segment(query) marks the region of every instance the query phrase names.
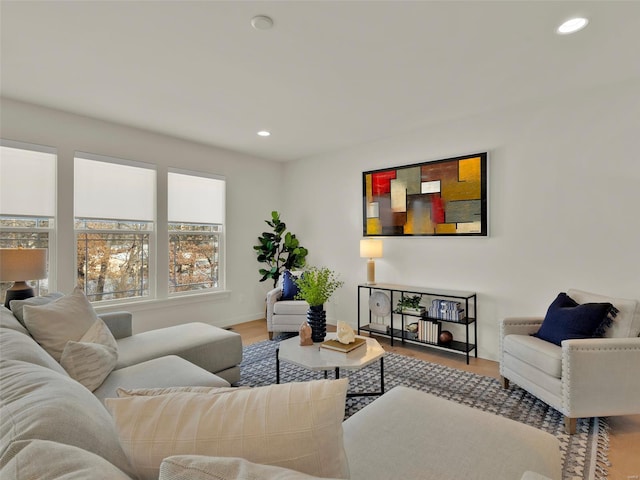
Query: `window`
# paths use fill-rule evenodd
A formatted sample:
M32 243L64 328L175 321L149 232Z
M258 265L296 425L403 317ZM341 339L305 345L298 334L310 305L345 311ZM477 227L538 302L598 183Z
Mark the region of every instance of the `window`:
M174 169L170 169L168 176L169 279L169 293L187 292L207 289L220 290L224 289L223 260L225 197L225 181L223 177Z
M51 252L54 246L54 235L56 200L56 151L52 148L9 141L1 139L0 144L0 248L13 248L17 247L34 248L46 248ZM28 282L34 288L37 296L47 294L52 286L49 282L49 278ZM1 282L0 287L0 298L4 298L4 292L11 286L12 282ZM49 255L49 277L53 278L52 272L53 268L51 260L53 256ZM39 172L35 176L30 172Z
M152 268L150 252L153 248L155 228L155 195L156 173L154 165L77 152L74 164L74 208L77 245L77 282L84 290L89 300L94 302L139 297L148 297L152 295Z

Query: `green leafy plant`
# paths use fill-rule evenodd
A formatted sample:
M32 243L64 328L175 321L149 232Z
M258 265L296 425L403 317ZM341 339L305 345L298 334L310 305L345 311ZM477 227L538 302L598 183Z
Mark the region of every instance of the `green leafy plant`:
M338 275L327 267L312 267L304 272L295 282L299 291L295 299L305 300L311 306L320 306L327 302L333 293L345 283L338 279Z
M398 301L397 306L397 312L401 312L404 309L410 308L411 309L416 309L416 310L420 309L420 302L422 297L419 295L412 296L407 296L403 297Z
M286 224L280 220L280 214L276 211L272 211L270 220L264 220L274 230L271 232L264 232L258 238L259 244L253 247L257 254L257 258L258 262L266 264L267 268L260 268L259 273L261 276L260 282L264 281L268 279L273 279L275 287L280 276L285 270L299 269L305 266L308 250L300 245L299 241L294 234L287 231Z

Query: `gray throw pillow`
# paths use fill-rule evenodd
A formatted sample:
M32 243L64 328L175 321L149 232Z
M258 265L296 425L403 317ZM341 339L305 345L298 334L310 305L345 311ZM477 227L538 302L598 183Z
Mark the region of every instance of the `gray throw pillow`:
M56 300L64 296L64 293L54 292L48 295L32 297L27 299L21 300L10 300L10 307L13 314L23 326L26 326L24 322L24 314L23 309L25 305L35 306L44 305Z

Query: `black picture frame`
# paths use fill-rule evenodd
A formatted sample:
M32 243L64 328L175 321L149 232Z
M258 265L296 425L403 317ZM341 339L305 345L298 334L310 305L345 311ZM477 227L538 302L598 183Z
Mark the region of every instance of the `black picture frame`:
M363 212L363 233L364 237L451 236L488 236L488 222L487 175L488 153L482 152L462 156L362 172Z

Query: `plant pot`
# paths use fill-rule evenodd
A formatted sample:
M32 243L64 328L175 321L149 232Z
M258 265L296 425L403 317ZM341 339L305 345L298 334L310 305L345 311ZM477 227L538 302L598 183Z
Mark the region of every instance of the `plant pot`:
M326 313L322 304L318 306L310 306L307 312L307 323L311 326L312 334L311 338L313 342L320 342L324 341L326 334Z

